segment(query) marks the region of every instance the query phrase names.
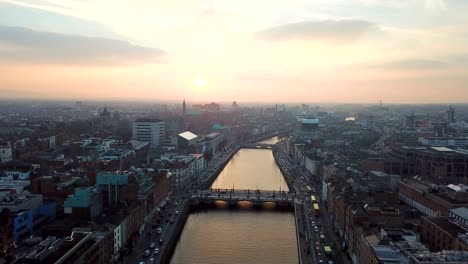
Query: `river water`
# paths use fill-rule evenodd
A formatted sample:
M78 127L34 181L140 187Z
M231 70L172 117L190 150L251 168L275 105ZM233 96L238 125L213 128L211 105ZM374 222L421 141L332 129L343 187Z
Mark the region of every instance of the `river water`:
M223 201L216 204L219 209L195 212L189 216L170 263L175 264L270 264L276 263L281 264L298 263L297 248L294 216L292 212L279 211L272 209L266 205L263 210L253 210L248 202L243 202L237 210L227 209ZM288 189L281 173L274 160L271 150L255 149L241 149L232 158L213 184L213 188L229 189L233 187L237 189L284 190Z

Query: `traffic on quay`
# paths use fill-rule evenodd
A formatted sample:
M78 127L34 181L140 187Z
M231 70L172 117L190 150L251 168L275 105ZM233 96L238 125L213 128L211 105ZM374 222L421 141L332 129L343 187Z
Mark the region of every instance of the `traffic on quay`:
M244 258L241 263L274 263L259 261L258 256L264 255L266 261L277 252L272 247L282 247L275 259L282 258L282 263L348 263L347 259L336 253L335 239L322 219L325 212L321 209L319 183L313 181L306 171L300 171L300 167L286 154L285 142L276 137L258 143L275 145L273 150L259 149L242 149L240 145L231 145L214 157L205 173L201 174L192 185L192 189L170 195L154 214L152 224L147 228L145 236L141 236L130 256L126 259L124 263L169 263L173 264L186 263L220 263L218 257L225 263L240 263L238 258ZM294 200L294 213L258 210L250 211L251 215L246 215L244 209L252 207L245 201L253 202L255 197L265 203L277 198ZM217 210L209 212L192 212L181 217L181 211L189 210L190 204L195 198L211 198L220 209L227 208L231 210ZM267 213L270 225L287 226L292 227L286 235L281 228L263 229L263 225L255 226L259 218L263 218ZM193 238L194 230L205 230L210 233L210 228L219 226L219 219L223 219L224 228L218 228L213 235L205 237L198 233L201 237ZM260 232L275 237L282 237L279 245L258 241L257 237ZM256 245L249 248L237 248L235 244L230 244L232 237L237 234L245 234L237 244L247 246L253 238L257 239ZM211 248L208 240L217 237L217 243L226 247L231 246L230 250L221 251ZM233 211L223 203L223 200L235 199L242 211ZM235 225L238 230L233 230L232 217L236 223L240 213L245 226L239 224ZM178 233L175 227L180 220L183 230ZM263 151L269 154L269 158L258 158ZM202 190L208 181L212 188ZM175 243L166 243L176 236ZM278 229L284 233L275 233Z

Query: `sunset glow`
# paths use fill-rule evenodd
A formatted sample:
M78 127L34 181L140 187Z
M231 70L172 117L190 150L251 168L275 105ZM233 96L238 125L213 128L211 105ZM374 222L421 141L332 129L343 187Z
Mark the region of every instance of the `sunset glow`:
M109 1L105 0L87 1L53 0L36 1L0 0L0 98L109 99L180 100L184 95L187 99L229 101L235 97L238 101L288 102L375 102L383 98L389 103L432 102L463 102L467 100L468 66L468 1L442 0L405 0L385 1L351 0L288 1L272 0L180 1ZM206 79L192 76L195 69L202 69L210 78L208 92ZM190 93L202 87L205 91L203 97ZM57 93L62 88L68 93ZM406 91L404 97L397 91Z

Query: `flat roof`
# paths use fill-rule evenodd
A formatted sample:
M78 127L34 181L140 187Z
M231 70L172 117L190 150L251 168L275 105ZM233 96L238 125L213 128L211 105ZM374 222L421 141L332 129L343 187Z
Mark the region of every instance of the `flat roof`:
M198 137L197 136L197 135L189 131L185 131L187 132L184 132L177 135L187 140L192 140Z
M151 118L146 117L142 118L138 118L134 121L137 122L162 122L162 120L155 118Z
M441 152L454 152L454 150L446 147L431 147L431 149Z
M463 219L468 220L468 208L466 207L458 207L460 208L451 209L450 211L455 214L461 216Z
M456 237L460 234L464 234L468 233L468 228L465 227L455 222L450 220L443 217L426 217L426 219L443 230L455 237Z

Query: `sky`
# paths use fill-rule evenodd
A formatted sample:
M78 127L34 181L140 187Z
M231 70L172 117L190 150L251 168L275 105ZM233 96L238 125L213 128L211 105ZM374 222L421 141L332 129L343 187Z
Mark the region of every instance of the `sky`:
M160 100L216 101L258 102L300 102L367 103L383 101L387 103L429 103L468 102L468 1L462 0L200 0L0 0L0 99L135 100L153 101Z

